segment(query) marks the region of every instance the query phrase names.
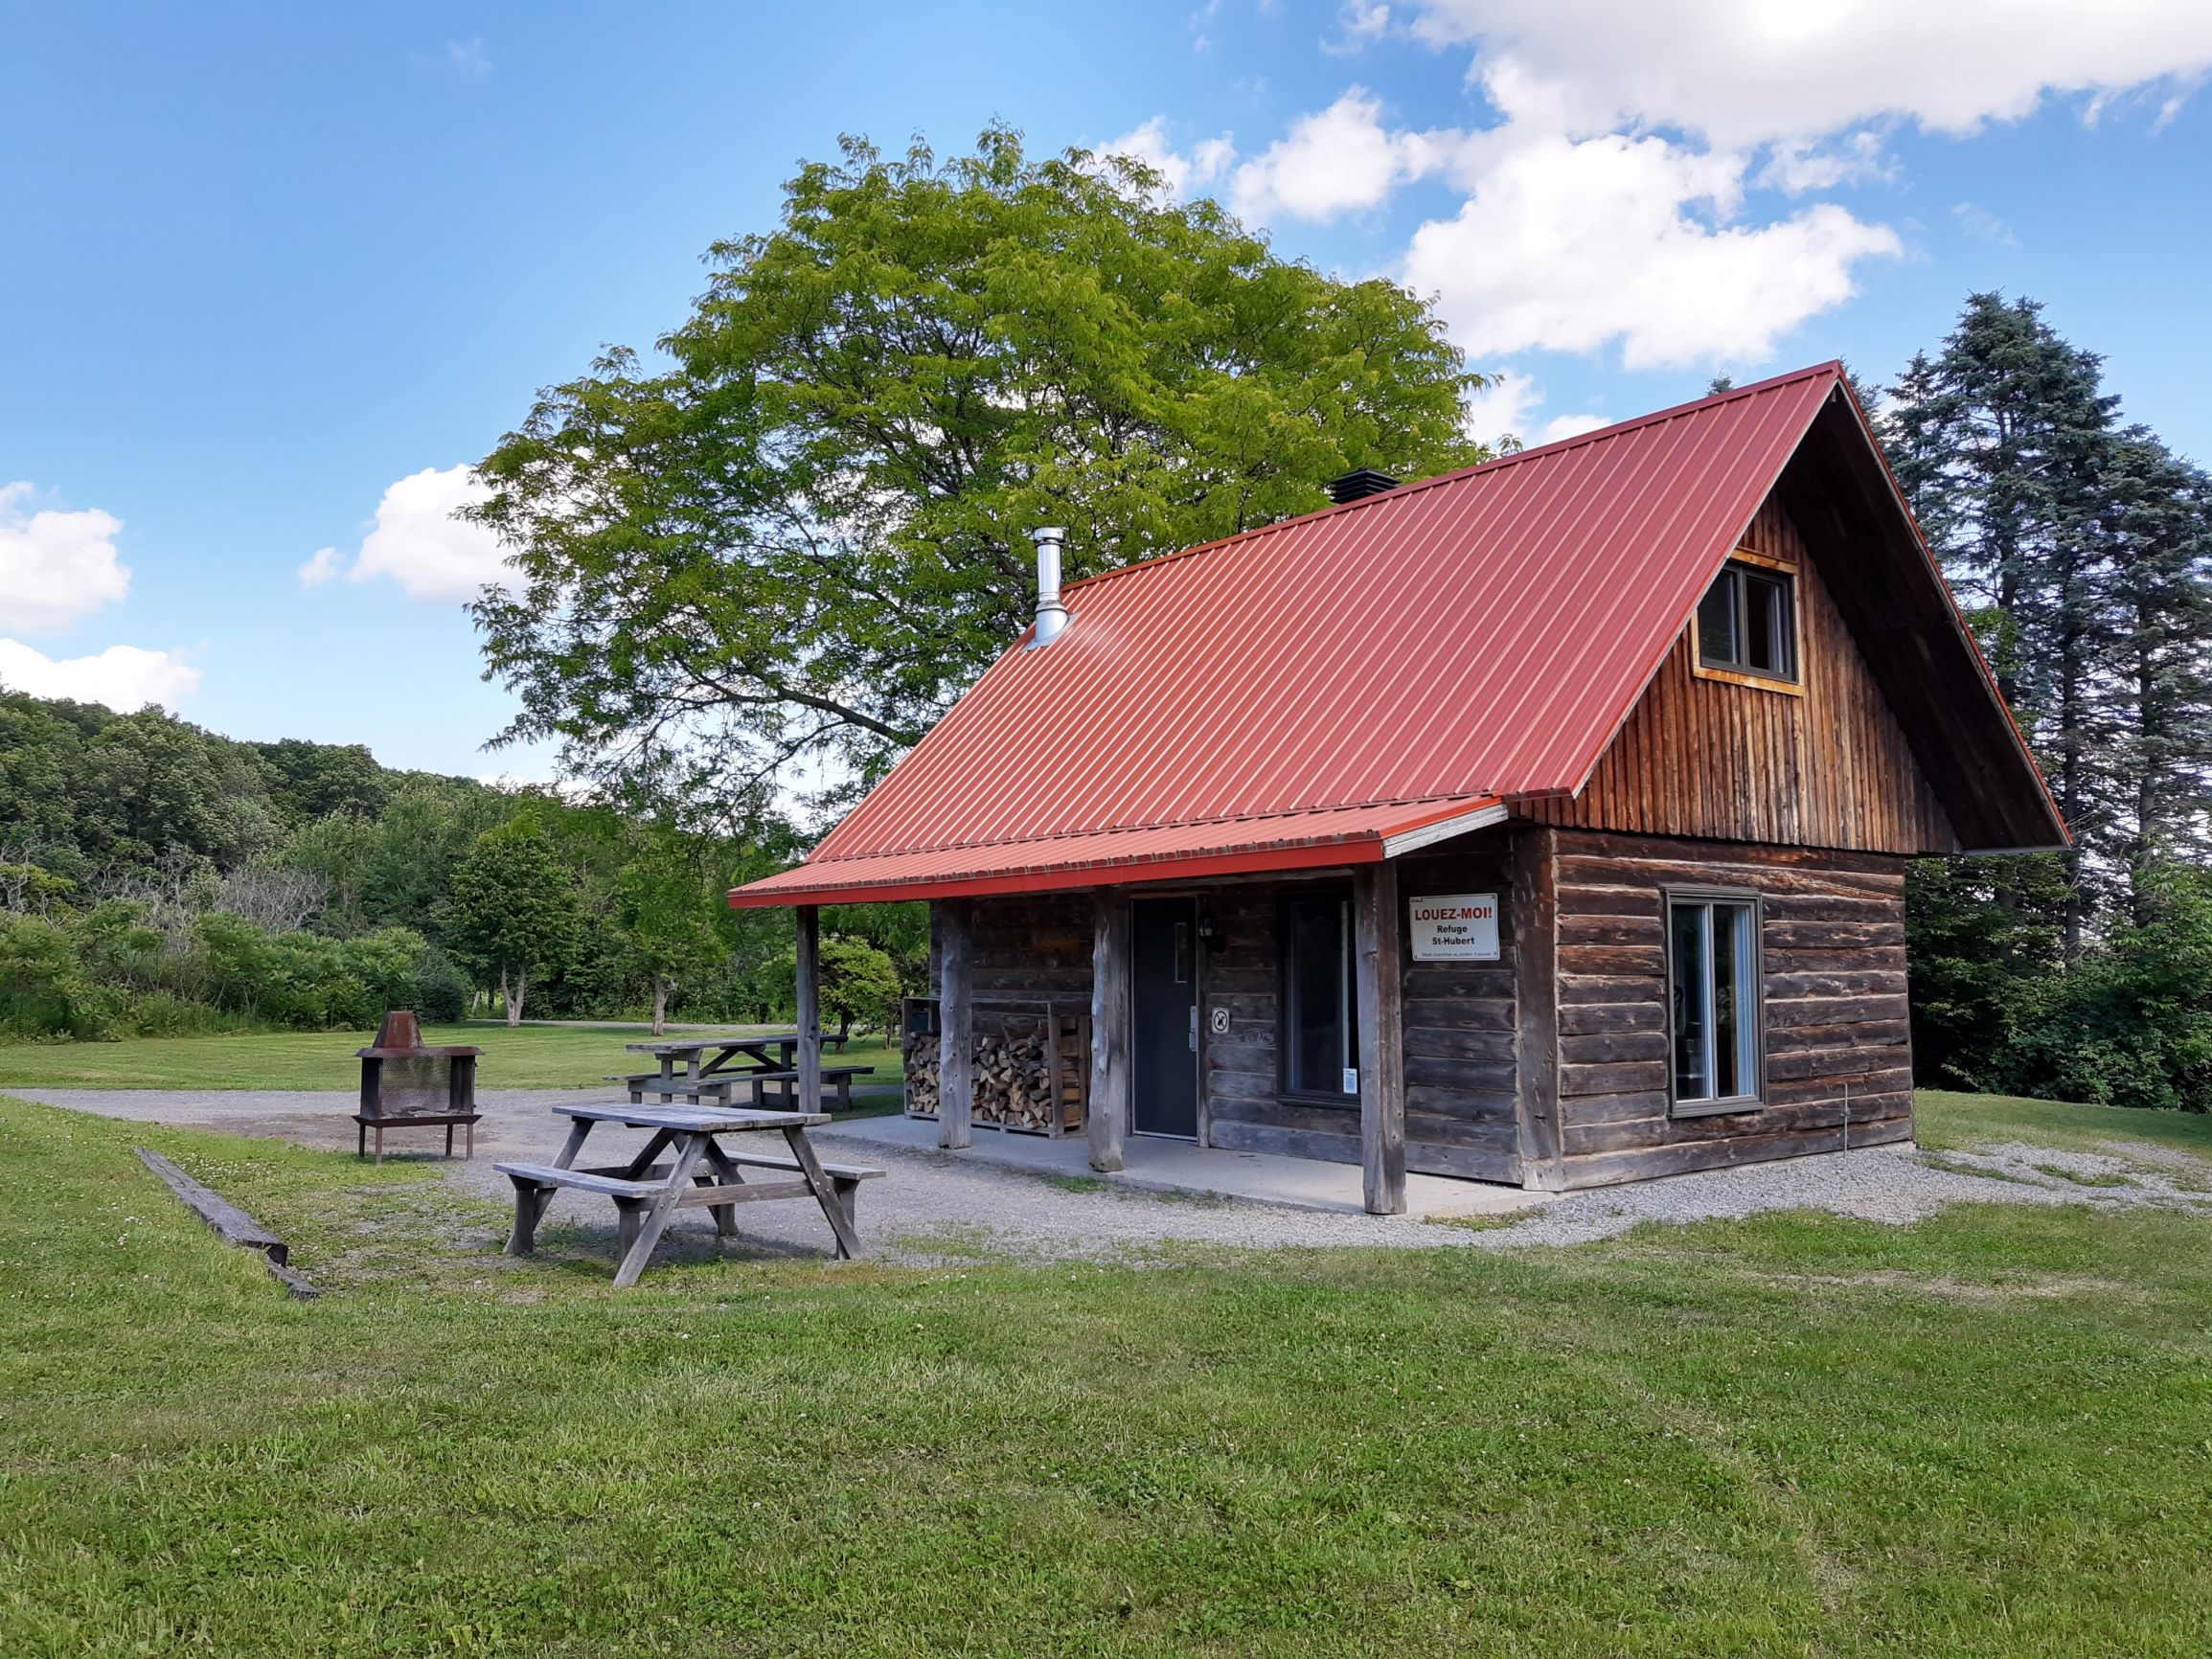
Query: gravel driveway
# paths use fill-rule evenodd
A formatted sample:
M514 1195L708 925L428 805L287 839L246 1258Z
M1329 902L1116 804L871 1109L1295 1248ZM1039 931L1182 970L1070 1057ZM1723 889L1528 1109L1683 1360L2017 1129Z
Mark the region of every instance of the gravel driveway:
M1194 1194L1159 1194L1041 1176L938 1151L891 1147L825 1129L814 1133L825 1158L884 1166L889 1177L864 1186L859 1205L862 1239L880 1260L931 1264L984 1258L1136 1260L1178 1244L1252 1248L1324 1247L1498 1248L1591 1242L1649 1222L1674 1224L1805 1207L1888 1224L1918 1221L1955 1202L2000 1202L2115 1208L2153 1205L2212 1211L2212 1164L2146 1146L2095 1154L2014 1145L1940 1155L1886 1147L1687 1175L1562 1195L1514 1220L1478 1226L1311 1211ZM13 1089L18 1098L121 1118L273 1136L308 1146L351 1149L353 1131L346 1094L272 1091L164 1092ZM475 1193L505 1200L512 1188L490 1166L497 1157L546 1158L559 1139L548 1106L580 1098L576 1090L484 1091L476 1160L440 1166L446 1176ZM807 1257L822 1253L828 1236L818 1213L800 1203L750 1206L738 1254ZM610 1210L564 1193L547 1222L581 1238L612 1233ZM712 1237L707 1216L694 1213L670 1231L700 1234L700 1247ZM616 1155L637 1143L635 1133L608 1128L607 1149ZM437 1131L422 1132L425 1151L438 1146Z

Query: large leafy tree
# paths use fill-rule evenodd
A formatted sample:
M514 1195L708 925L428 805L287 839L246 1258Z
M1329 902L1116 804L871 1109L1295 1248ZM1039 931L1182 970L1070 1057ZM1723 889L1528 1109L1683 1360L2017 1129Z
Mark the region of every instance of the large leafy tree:
M972 154L942 161L919 146L897 160L849 140L838 162L808 164L788 185L780 228L716 245L709 287L650 369L629 351L611 351L583 377L549 390L479 468L492 494L476 512L511 548L517 580L474 606L490 668L521 696L509 739L559 738L570 770L631 789L728 802L756 801L798 761L834 791L871 782L1016 634L1032 608L1032 530L1065 525L1070 576L1098 571L1323 505L1326 479L1358 466L1417 476L1480 458L1462 431L1463 394L1475 382L1430 307L1386 281L1343 282L1277 256L1212 202L1175 203L1141 163L1078 152L1034 161L1012 131L992 128Z
M530 981L557 968L575 948L580 923L580 904L571 872L558 857L550 839L533 817L525 815L480 834L453 875L445 920L455 953L499 989L510 1027L519 1026Z
M667 822L638 826L632 833L628 859L616 874L613 885L614 923L627 957L650 986L653 1036L663 1035L670 996L684 976L711 968L729 954L716 926L722 892L706 877L706 859L712 852Z

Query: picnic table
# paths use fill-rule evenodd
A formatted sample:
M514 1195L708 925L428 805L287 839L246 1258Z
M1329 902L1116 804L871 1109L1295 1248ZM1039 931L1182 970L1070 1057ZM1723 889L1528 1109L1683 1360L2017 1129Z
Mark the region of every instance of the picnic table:
M794 1031L702 1039L648 1041L626 1044L627 1049L655 1057L658 1072L615 1076L607 1080L625 1083L634 1103L650 1093L666 1100L681 1097L699 1102L718 1097L726 1104L734 1087L741 1083L749 1088L753 1107L766 1109L768 1085L775 1084L781 1108L803 1111L820 1103L797 1101L796 1053L801 1036ZM822 1067L822 1081L835 1083L840 1109L852 1109L852 1078L874 1073L874 1066Z
M837 1259L858 1258L855 1202L858 1182L884 1174L880 1169L823 1165L807 1137L807 1129L831 1122L827 1115L721 1107L579 1104L553 1108L572 1121L567 1140L552 1165L502 1161L493 1167L513 1181L516 1216L506 1253L526 1256L535 1248L535 1230L558 1190L577 1190L610 1198L617 1207L622 1258L614 1282L617 1287L634 1286L670 1219L678 1209L708 1207L719 1237L735 1237L737 1204L806 1196L817 1201L832 1231ZM576 1163L597 1124L611 1122L653 1131L643 1149L624 1164L580 1170ZM780 1132L788 1155L734 1150L721 1145L720 1137ZM745 1179L747 1168L789 1173L796 1179Z

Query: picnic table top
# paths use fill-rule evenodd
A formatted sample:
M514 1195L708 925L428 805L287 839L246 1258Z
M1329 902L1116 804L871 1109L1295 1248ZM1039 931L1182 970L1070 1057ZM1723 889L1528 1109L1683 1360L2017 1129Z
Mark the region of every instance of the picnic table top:
M695 1053L717 1047L738 1048L755 1044L796 1043L800 1034L796 1031L748 1034L731 1034L701 1039L659 1040L627 1043L625 1048L635 1052L676 1055Z
M775 1129L824 1125L833 1122L829 1114L736 1108L660 1106L622 1103L555 1105L555 1113L574 1119L620 1123L631 1126L660 1128L691 1133Z

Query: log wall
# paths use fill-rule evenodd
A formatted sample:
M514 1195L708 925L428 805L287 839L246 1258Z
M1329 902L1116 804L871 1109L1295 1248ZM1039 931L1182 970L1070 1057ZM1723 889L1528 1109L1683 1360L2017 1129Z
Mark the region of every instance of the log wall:
M1559 826L1901 853L1955 852L1960 842L1796 531L1779 506L1767 503L1744 540L1746 549L1790 563L1796 577L1802 694L1702 677L1694 672L1694 630L1685 627L1578 797L1519 803L1535 820Z
M1501 961L1496 965L1415 964L1402 947L1406 1169L1516 1183L1520 1177L1516 1145L1515 1058L1515 940L1503 831L1467 838L1474 851L1407 858L1398 876L1401 898L1476 891L1497 893L1501 905ZM1288 883L1220 887L1205 899L1223 935L1223 947L1208 954L1201 975L1201 1108L1208 1145L1355 1163L1361 1159L1357 1100L1347 1096L1341 1105L1282 1098L1280 1083L1280 908ZM1227 1011L1228 1032L1217 1035L1210 1028L1214 1008Z
M982 898L973 902L970 973L976 997L1009 996L1075 1001L1087 1000L1091 991L1093 943L1090 895L1077 892Z
M1911 1064L1904 928L1904 860L1887 855L1675 840L1564 830L1556 837L1558 1074L1562 1185L1583 1187L1842 1148L1847 1083L1852 1147L1908 1139L1912 1133ZM1744 888L1761 894L1767 1102L1756 1110L1682 1118L1672 1116L1662 893L1670 886Z

